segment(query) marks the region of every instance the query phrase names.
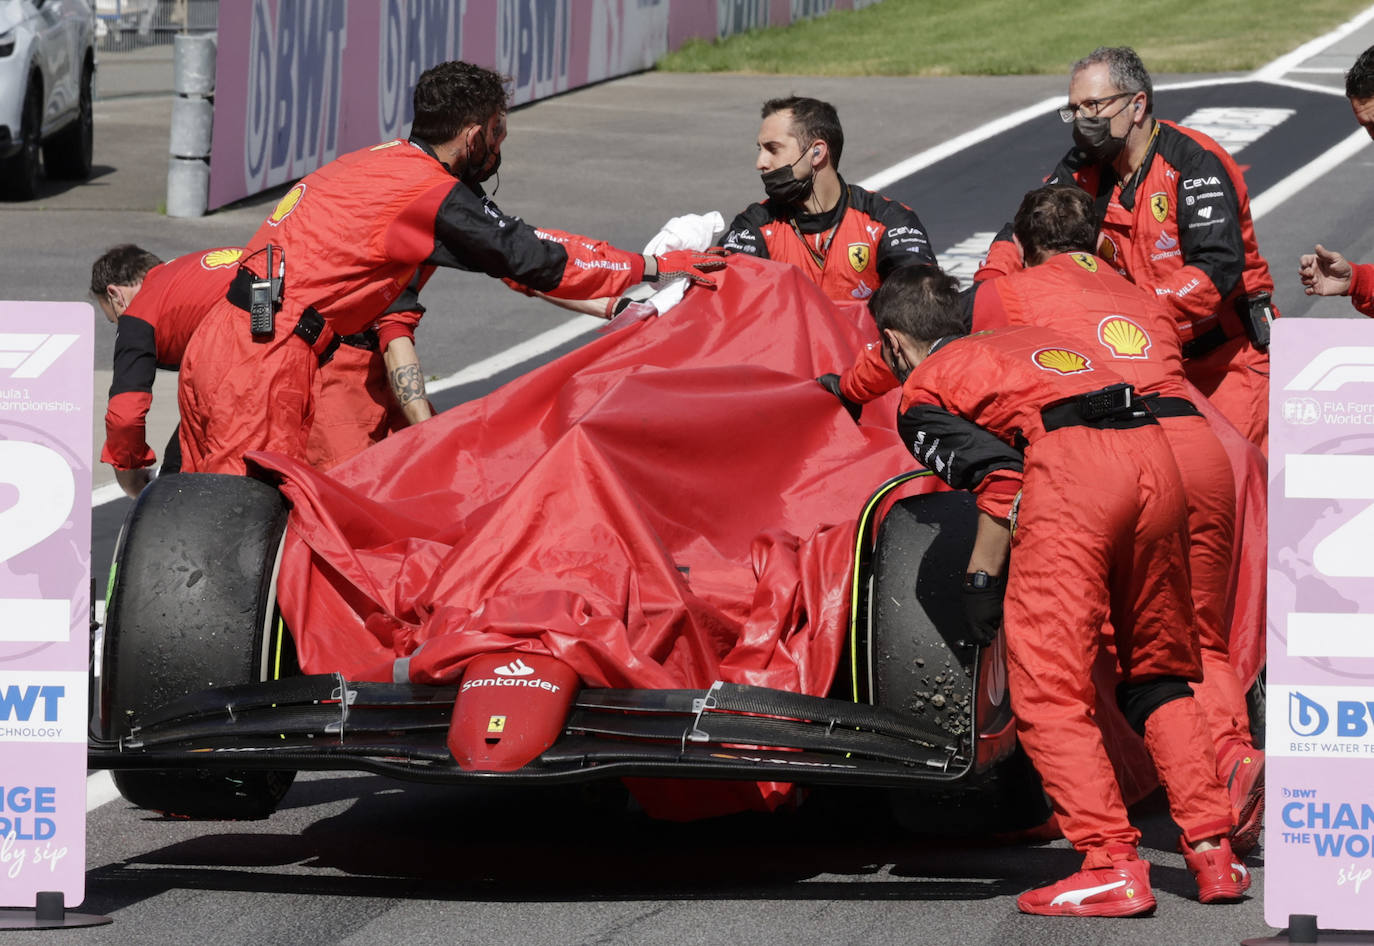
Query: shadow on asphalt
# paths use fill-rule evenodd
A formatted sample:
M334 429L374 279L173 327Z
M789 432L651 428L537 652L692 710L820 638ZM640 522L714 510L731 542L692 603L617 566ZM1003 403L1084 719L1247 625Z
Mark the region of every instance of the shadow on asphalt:
M84 909L110 914L170 890L197 890L460 901L807 900L977 901L1009 896L1073 872L1081 858L1062 841L1037 845L908 835L895 825L881 792L833 789L816 793L796 811L739 814L691 823L653 821L637 811L617 782L584 788L502 790L442 787L352 777L312 779L295 785L282 811L345 803L348 807L303 827L272 832L270 820L175 842L128 861L90 870ZM1132 812L1149 845L1171 851L1178 832L1153 798ZM1158 889L1189 898L1193 882L1183 869L1155 863L1151 878ZM186 825L149 815L145 825L175 824Z

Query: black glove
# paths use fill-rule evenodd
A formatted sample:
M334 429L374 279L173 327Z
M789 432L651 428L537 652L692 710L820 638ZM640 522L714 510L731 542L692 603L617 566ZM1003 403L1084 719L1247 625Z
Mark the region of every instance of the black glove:
M844 395L840 387L840 375L833 373L829 373L818 377L816 381L839 400L854 421L858 423L863 409L863 405L851 400Z
M1003 601L1005 590L1005 579L1001 576L989 576L979 571L975 576L966 576L963 588L963 602L972 640L976 645L987 646L994 641L1001 627L1003 614ZM976 584L985 584L980 589Z

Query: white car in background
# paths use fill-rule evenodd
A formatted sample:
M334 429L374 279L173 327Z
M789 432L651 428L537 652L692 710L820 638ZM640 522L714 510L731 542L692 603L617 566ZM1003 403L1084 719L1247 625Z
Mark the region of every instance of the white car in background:
M52 178L85 179L91 171L93 147L93 101L95 77L95 17L87 0L0 0L0 195L13 199L28 199L37 195L44 170Z

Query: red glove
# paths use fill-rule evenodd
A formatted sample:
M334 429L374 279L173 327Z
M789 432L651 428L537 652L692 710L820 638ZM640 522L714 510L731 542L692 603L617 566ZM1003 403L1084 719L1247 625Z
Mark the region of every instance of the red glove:
M654 259L658 270L657 276L649 281L663 283L679 278L687 278L695 284L714 290L719 287L716 280L703 274L723 270L727 264L725 259L708 253L686 250L678 250L656 255Z

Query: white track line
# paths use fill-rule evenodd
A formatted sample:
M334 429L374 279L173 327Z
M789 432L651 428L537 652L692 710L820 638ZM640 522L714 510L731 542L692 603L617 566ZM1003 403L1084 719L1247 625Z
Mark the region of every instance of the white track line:
M1262 67L1253 74L1252 78L1261 81L1270 81L1281 78L1284 74L1296 68L1308 59L1322 52L1331 45L1368 23L1374 19L1374 5L1330 32L1314 39L1283 56Z
M109 770L103 770L94 773L88 777L86 785L87 800L86 805L87 813L119 798L119 793L114 784Z
M1332 148L1278 182L1250 202L1252 219L1257 220L1299 192L1314 180L1327 173L1370 144L1370 139L1365 130L1361 128Z
M472 365L436 382L426 384L426 391L432 393L487 379L499 373L545 353L607 324L606 320L587 315L582 315L506 350Z

